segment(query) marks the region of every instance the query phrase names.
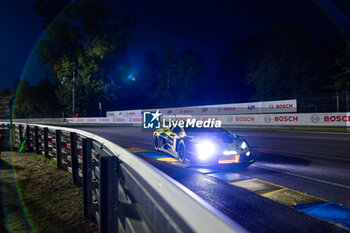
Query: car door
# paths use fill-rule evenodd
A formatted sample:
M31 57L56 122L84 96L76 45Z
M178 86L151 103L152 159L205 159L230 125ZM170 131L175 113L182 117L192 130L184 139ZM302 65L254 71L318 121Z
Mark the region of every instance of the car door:
M167 139L168 145L168 150L172 152L176 153L176 141L179 137L180 133L181 135L182 129L182 128L178 126L174 126L176 127L173 127L169 130L171 131L168 135L168 141Z

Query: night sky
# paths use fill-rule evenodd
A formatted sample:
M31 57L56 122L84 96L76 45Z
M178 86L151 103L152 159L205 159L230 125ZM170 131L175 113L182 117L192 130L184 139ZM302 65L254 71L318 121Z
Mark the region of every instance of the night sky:
M244 37L248 35L255 35L274 22L281 21L298 22L313 33L315 37L333 44L340 38L340 31L348 36L350 29L350 21L347 15L350 11L350 1L346 0L290 0L286 1L276 0L249 0L241 1L227 0L205 1L191 1L187 0L167 1L153 0L145 1L129 0L127 1L107 1L108 6L115 10L119 15L125 15L130 13L136 17L136 21L133 31L134 42L130 45L128 55L136 73L142 63L144 53L151 49L157 51L168 40L174 43L179 50L184 49L191 46L200 54L214 72L218 69L221 57L225 52L232 37ZM38 64L36 54L30 55L43 30L40 18L35 14L34 7L35 1L11 1L7 0L2 2L0 10L0 24L1 38L0 49L1 53L0 62L0 71L1 79L0 90L6 87L13 88L13 83L15 79L20 77L24 69L23 78L34 83L44 77ZM23 68L28 60L27 69Z

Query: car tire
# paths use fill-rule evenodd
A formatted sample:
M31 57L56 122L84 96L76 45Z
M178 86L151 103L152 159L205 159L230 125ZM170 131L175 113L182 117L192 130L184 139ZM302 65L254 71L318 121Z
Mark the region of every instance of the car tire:
M177 152L179 160L183 163L185 163L185 162L187 158L187 154L185 145L183 141L181 141L180 143L179 141Z
M156 151L159 151L160 149L160 140L158 136L154 136L154 146Z

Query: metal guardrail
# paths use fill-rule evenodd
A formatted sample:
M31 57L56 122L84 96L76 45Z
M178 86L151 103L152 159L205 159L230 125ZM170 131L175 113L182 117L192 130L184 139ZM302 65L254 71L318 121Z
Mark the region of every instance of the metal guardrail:
M28 150L56 160L57 167L71 172L74 184L83 186L83 208L85 217L94 217L98 223L100 232L161 232L201 232L205 233L222 232L247 232L243 228L204 201L190 190L135 155L115 144L99 136L80 130L69 128L51 126L15 123L12 127L7 123L0 123L2 129L7 128L12 131L13 144L18 147L26 139Z

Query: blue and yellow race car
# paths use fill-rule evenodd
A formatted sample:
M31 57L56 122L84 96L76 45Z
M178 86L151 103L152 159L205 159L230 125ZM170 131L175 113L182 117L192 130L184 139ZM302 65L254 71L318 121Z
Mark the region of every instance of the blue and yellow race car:
M233 164L242 163L248 165L252 164L255 160L254 156L249 145L245 139L222 128L204 128L190 127L186 128L178 126L173 126L175 127L157 129L153 134L155 150L165 152L177 158L184 163L206 165Z

